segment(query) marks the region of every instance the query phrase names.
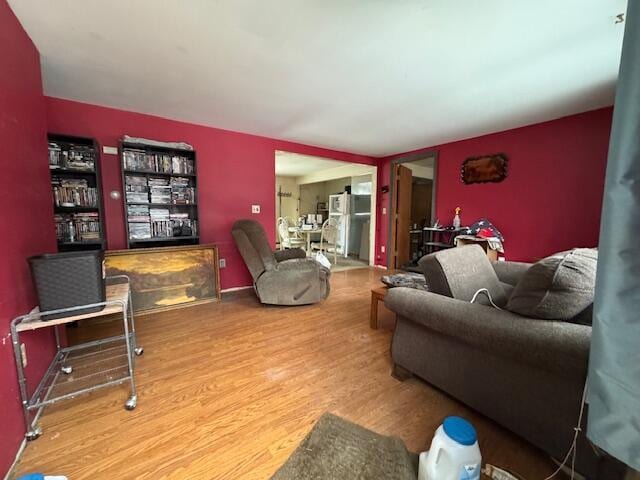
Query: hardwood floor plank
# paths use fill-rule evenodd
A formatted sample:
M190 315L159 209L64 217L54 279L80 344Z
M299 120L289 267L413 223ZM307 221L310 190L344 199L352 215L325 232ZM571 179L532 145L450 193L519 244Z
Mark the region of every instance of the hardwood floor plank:
M289 456L324 411L330 411L380 433L401 437L412 451L424 451L444 416L454 414L465 416L477 426L483 458L532 478L543 478L553 470L551 463L535 448L419 379L400 382L391 377L389 322L383 322L380 330L369 329L370 288L378 283L383 270L363 269L337 272L332 277L332 295L319 305L299 307L261 306L251 290L226 295L221 302L137 317L139 343L145 347L145 354L137 361L138 407L130 413L122 407L129 393L126 386L103 390L48 408L41 420L44 436L28 445L18 466L17 472L40 471L67 475L71 479L268 479ZM72 343L109 335L119 323L86 324L68 332Z

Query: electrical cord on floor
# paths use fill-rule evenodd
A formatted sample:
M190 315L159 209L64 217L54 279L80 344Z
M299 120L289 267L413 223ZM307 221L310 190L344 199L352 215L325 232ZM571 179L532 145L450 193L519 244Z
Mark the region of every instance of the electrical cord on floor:
M571 471L570 478L573 480L575 472L575 463L578 437L581 431L582 420L584 412L584 408L586 400L587 388L587 382L585 381L583 392L582 399L578 421L576 426L574 429L575 431L572 443L570 448L562 463L558 467L554 473L544 479L545 480L549 480L555 477L566 465L571 456Z

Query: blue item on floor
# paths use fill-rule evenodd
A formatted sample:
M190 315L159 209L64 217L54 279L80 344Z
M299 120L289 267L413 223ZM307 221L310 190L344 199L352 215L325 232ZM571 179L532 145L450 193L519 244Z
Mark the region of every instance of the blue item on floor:
M68 480L66 476L55 476L45 475L41 473L31 473L20 476L15 480Z

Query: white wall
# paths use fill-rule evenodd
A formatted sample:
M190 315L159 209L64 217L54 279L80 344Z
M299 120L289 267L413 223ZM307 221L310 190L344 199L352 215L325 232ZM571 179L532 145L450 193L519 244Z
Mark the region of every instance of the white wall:
M276 177L276 217L289 217L295 219L299 216L298 211L298 205L300 194L298 184L295 177L280 177ZM280 189L284 192L292 193L291 197L282 197L282 201L280 204L280 199L278 196L278 192Z
M328 202L328 196L325 182L320 182L318 183L304 184L299 186L300 192L300 215L305 215L311 213L316 213L317 203L320 202Z
M372 182L371 175L359 175L351 178L351 188L352 194L371 195L372 193Z
M324 182L325 184L325 189L328 202L329 195L339 194L344 192L346 187L351 185L351 177L343 177L345 178L340 178Z

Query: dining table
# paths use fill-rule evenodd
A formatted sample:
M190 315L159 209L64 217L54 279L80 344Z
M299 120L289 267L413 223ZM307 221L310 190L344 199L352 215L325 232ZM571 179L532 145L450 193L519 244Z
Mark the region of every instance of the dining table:
M303 228L294 226L288 228L289 232L305 238L307 256L310 256L312 254L311 247L311 236L314 234L320 234L323 230L319 227L308 229Z

